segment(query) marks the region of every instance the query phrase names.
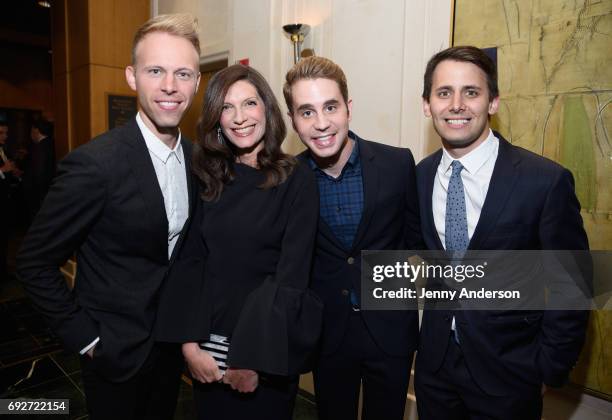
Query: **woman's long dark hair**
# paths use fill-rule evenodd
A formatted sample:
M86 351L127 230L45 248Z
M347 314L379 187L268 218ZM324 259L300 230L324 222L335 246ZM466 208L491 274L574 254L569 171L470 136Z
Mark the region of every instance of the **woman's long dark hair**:
M193 171L202 184L202 198L207 201L214 201L219 198L225 185L234 178L234 165L236 158L233 146L220 132L223 142L219 142L219 134L220 120L226 95L231 86L237 81L244 80L252 84L265 105L266 125L263 140L263 147L257 156L258 167L265 174L265 180L259 187L264 188L271 188L284 182L293 170L296 164L295 158L282 152L281 145L286 135L286 127L277 101L270 87L262 75L253 68L237 64L229 67L215 74L210 80L207 87L202 111L197 130L197 143L194 151L193 162Z

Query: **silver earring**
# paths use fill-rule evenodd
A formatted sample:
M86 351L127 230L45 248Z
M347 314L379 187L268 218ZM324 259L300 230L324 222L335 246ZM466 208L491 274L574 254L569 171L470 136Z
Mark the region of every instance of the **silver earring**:
M224 141L223 136L221 132L221 128L219 126L217 132L217 137L218 141L220 144L224 144Z

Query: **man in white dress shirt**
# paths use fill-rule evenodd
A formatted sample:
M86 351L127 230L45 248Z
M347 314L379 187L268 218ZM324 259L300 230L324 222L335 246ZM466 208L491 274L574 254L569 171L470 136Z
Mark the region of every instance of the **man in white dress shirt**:
M190 212L192 192L190 171L191 143L182 137L178 125L191 104L199 83L199 45L196 20L188 14L157 16L144 24L136 33L132 53L132 64L126 68L127 83L137 94L140 109L136 117L125 125L105 133L70 153L60 164L57 176L39 213L26 237L18 259L18 274L34 303L44 314L67 348L80 353L84 387L90 419L167 419L173 416L183 364L179 346L154 343L153 334L158 299ZM76 252L77 270L74 290L69 290L59 268Z
M588 246L571 173L556 163L511 144L490 128L489 117L497 112L499 105L496 65L482 50L470 46L445 49L429 59L424 78L423 108L441 139L443 148L417 164L417 181L423 239L430 250L462 251L473 250L587 250ZM562 386L578 357L584 341L588 312L567 310L498 311L425 310L423 317L416 363L415 386L419 418L423 420L444 419L540 419L542 410L542 394L548 386Z

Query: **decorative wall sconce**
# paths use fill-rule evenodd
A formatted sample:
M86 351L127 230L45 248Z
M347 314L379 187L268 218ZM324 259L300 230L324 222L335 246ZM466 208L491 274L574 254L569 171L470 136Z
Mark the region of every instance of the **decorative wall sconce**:
M289 36L294 48L294 65L300 60L301 54L301 46L303 42L305 37L308 33L310 29L309 25L298 23L293 24L288 24L283 26L283 29L288 36Z

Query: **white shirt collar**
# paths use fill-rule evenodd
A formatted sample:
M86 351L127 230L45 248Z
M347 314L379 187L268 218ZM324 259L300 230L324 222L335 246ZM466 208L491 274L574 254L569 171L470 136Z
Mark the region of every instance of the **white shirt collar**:
M453 158L446 149L443 148L443 154L441 164L442 168L444 168L444 172L448 171L452 162L456 160L460 161L466 171L472 174L476 174L483 166L491 156L492 153L496 150L496 146L499 140L494 135L491 129L489 129L489 134L485 140L476 148L464 156L458 159Z
M183 156L182 152L181 137L180 129L176 144L173 150L171 149L156 136L146 125L142 119L138 111L136 118L136 121L144 138L147 147L150 152L163 162L166 163L171 154L174 153L180 163Z

